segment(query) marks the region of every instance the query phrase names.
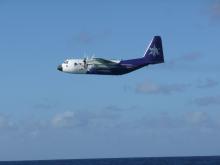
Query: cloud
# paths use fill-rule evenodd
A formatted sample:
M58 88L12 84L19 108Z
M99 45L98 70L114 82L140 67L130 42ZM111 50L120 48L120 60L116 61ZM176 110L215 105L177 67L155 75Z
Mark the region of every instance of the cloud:
M198 106L204 107L214 105L212 106L220 105L220 96L207 96L203 97L200 97L193 100L192 103Z
M75 115L74 112L68 111L64 112L59 114L57 114L52 118L51 122L52 126L59 128L66 127L72 127L76 124L74 123L75 119Z
M182 131L190 131L194 130L202 132L209 130L219 129L220 127L219 123L210 115L206 112L200 111L189 111L181 114L177 114L163 113L160 112L154 115L155 116L145 115L144 117L140 118L135 121L130 122L130 124L125 124L124 123L125 127L130 127L133 129L141 131L145 131L149 132L154 133L162 131L171 131L175 130Z
M206 113L208 112L196 111L190 111L192 112L188 112L185 114L185 118L186 122L194 125L203 125L210 122L211 121L210 116Z
M118 122L120 122L121 114L123 112L127 110L127 108L121 108L117 106L112 105L110 106L106 106L106 107L89 110L86 109L80 110L65 111L58 113L53 114L53 115L48 118L44 118L41 120L39 119L27 118L24 120L12 120L8 117L5 115L1 115L0 113L0 131L4 130L5 131L13 130L13 132L17 133L21 133L25 136L30 136L35 137L40 134L41 134L42 131L54 129L79 129L84 130L88 128L94 129L101 128L111 127L115 127ZM45 107L42 108L47 108L47 106ZM130 107L129 110L133 107ZM49 108L50 110L50 105Z
M170 94L184 91L185 90L190 87L190 84L182 84L184 83L180 84L181 83L177 84L169 84L161 85L155 84L149 81L146 81L146 82L139 84L136 86L136 92L140 93L151 94Z
M220 126L218 122L210 115L206 112L202 111L191 111L184 114L184 120L186 128L187 128L191 130L197 129L195 130L200 132L207 133L211 131L215 131L215 130L220 128Z
M15 127L15 123L11 121L8 117L4 115L0 115L0 130L6 130L11 129Z
M120 117L120 112L122 109L115 106L109 106L107 107L99 110L83 110L71 111L67 111L54 115L51 120L51 126L55 128L77 128L96 127L97 125L102 126L108 126L112 125L112 123L116 122L121 116Z
M165 113L158 112L154 114L146 114L141 111L141 113L136 113L136 111L132 111L134 115L131 113L127 114L134 116L131 118L127 118L126 113L123 112L126 110L120 111L115 110L117 109L127 109L118 107L114 110L105 108L94 111L87 110L75 111L66 111L54 114L49 120L45 119L42 121L37 121L27 120L22 123L18 123L16 128L13 132L24 137L38 138L42 136L45 132L51 131L70 130L78 131L82 132L91 130L100 132L105 130L110 131L130 132L132 131L137 132L144 132L148 131L157 133L162 130L174 130L172 129L183 130L181 131L197 128L205 129L220 128L216 121L206 112L194 111L181 114ZM14 126L6 117L0 117L0 130L3 128L14 128Z
M199 80L197 83L196 87L199 88L203 89L204 88L210 88L218 86L219 82L215 80L210 78L207 78L203 80Z
M135 125L136 129L140 128L143 129L151 130L160 129L166 129L177 128L182 127L182 118L181 120L178 116L174 117L167 113L159 113L155 115L157 116L148 116L150 115L145 116L140 119L139 119L135 122L132 123Z
M196 88L203 89L212 88L218 86L219 82L214 79L208 78L200 80L196 81L198 82L186 83L181 83L163 84L158 84L154 83L149 80L147 80L144 82L140 83L135 87L135 91L139 93L152 94L169 94L182 92L186 90L191 87Z

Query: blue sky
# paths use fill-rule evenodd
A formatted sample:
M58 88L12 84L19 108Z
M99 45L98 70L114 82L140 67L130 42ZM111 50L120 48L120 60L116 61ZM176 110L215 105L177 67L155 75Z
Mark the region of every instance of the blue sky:
M159 1L103 1L99 0L89 1L1 1L0 2L0 63L1 67L0 118L0 160L49 159L114 157L167 156L220 155L219 134L220 125L219 116L220 101L219 72L220 1L202 1L196 0L191 2ZM116 59L126 59L143 56L146 47L154 35L162 35L165 58L165 64L150 66L122 76L70 75L56 71L57 65L67 58L77 58L94 55L98 57Z

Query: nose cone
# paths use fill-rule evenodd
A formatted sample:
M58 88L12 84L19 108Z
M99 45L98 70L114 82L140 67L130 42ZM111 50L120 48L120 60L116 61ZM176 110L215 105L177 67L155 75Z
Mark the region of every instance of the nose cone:
M62 71L63 71L62 65L59 65L57 68L57 70Z

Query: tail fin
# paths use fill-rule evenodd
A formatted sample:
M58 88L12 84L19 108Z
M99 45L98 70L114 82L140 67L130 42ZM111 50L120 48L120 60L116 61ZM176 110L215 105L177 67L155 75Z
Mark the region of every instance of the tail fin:
M146 63L151 64L163 63L164 61L163 51L162 46L162 41L160 36L154 36L153 40L152 40L147 49L143 58L144 59Z

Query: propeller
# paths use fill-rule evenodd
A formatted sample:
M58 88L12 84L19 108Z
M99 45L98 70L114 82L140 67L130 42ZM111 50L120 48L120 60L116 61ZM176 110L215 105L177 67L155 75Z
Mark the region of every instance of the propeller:
M91 59L95 58L95 54L92 54Z
M84 60L86 63L89 58L85 52L84 54Z

